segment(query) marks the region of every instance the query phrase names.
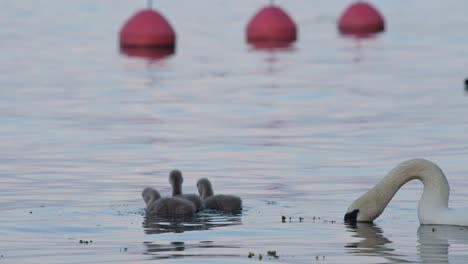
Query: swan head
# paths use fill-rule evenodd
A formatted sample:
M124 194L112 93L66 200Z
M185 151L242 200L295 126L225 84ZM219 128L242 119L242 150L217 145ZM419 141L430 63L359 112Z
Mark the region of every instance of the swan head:
M182 185L183 181L183 179L181 171L177 170L172 170L169 175L169 183L173 186L178 186Z
M197 188L199 193L202 198L205 198L213 195L213 191L211 183L207 178L202 178L197 181Z
M159 192L153 188L147 187L142 191L142 195L143 199L145 202L145 204L148 204L152 202L161 198L161 196Z
M344 217L344 221L348 223L365 222L371 222L379 216L383 211L385 209L386 203L380 202L379 196L377 194L374 189L369 191L354 201L347 209Z

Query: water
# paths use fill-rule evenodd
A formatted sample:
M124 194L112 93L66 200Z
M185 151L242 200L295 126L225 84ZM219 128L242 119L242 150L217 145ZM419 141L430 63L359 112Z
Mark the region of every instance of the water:
M346 226L341 219L351 201L374 184L395 165L408 158L421 157L432 160L444 169L452 188L450 206L463 207L468 199L466 155L468 150L467 96L463 89L466 70L468 38L465 33L467 3L463 1L373 1L387 19L387 32L375 38L358 41L337 36L335 22L341 11L351 1L276 1L292 15L299 27L299 41L290 50L270 52L254 51L244 43L244 29L248 20L266 1L160 1L153 3L172 23L178 35L176 55L157 61L128 57L118 52L117 33L127 18L146 4L142 1L44 1L28 2L4 0L0 12L2 62L0 66L0 134L0 263L146 263L152 260L168 263L248 263L257 262L259 253L264 254L263 261L289 263L465 263L468 229L459 227L419 226L416 209L423 185L412 181L400 191L374 225ZM243 198L245 206L241 216L204 213L192 219L146 219L140 192L146 186L156 186L164 195L169 195L168 172L175 167L183 172L185 193L195 192L195 183L201 177L211 178L216 192L236 194ZM268 250L276 250L279 258L265 256Z

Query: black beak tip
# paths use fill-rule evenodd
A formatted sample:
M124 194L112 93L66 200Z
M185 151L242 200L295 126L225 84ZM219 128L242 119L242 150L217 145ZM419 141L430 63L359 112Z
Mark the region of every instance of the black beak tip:
M359 211L359 209L356 209L351 212L346 213L344 217L345 224L346 223L350 223L352 224L357 222L357 218Z

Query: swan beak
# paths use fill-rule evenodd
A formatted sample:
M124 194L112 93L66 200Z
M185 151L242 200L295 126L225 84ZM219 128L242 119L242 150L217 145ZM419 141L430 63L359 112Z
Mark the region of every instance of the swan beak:
M356 209L351 212L346 213L344 217L344 221L347 223L355 224L357 222L357 218L359 211L359 209Z

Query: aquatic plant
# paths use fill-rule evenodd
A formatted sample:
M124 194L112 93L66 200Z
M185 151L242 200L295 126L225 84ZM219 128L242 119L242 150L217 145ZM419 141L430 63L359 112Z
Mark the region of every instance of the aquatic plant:
M279 258L279 257L276 252L276 250L269 250L271 251L267 251L267 255L272 257Z

